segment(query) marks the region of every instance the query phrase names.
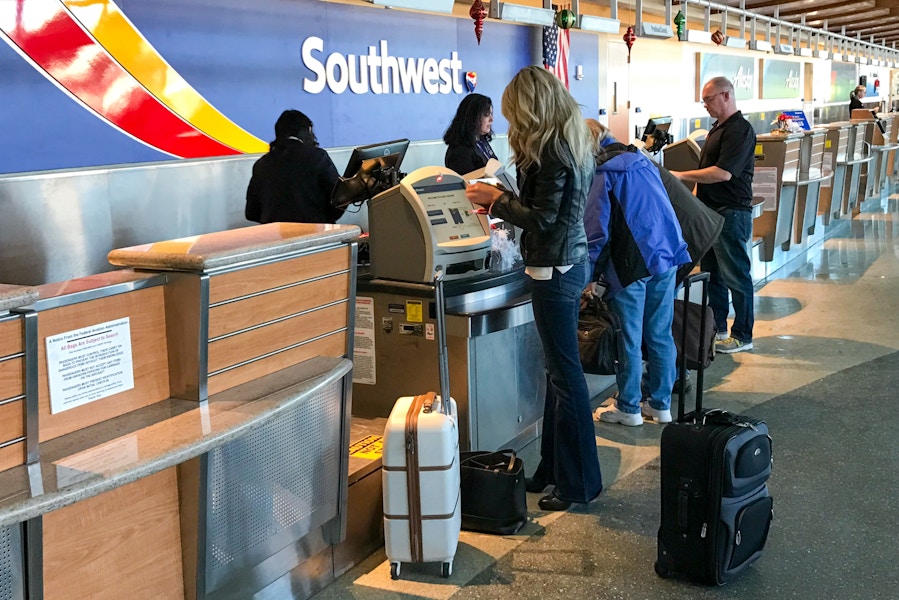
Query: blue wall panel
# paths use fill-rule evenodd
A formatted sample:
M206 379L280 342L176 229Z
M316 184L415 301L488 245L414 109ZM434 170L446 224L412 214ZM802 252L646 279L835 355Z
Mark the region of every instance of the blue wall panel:
M218 110L251 133L267 141L273 137L273 123L282 110L295 107L307 113L315 123L316 132L323 147L352 146L402 137L418 140L440 139L464 93L334 93L328 88L316 95L303 90L304 79L316 76L302 63L301 46L310 35L325 40L321 60L334 51L344 55L364 55L386 39L391 57L443 60L457 52L464 71L478 72L477 92L492 96L496 108L494 130L503 134L508 126L499 111L502 89L522 66L540 63L541 29L487 20L480 45L476 42L471 19L319 2L314 0L118 0L122 10L159 53L191 85ZM170 157L145 146L97 118L47 80L6 44L0 44L0 105L0 129L4 136L0 173L160 160ZM571 91L584 107L584 116L597 116L598 36L572 32L571 71L583 64L585 77L580 81L571 80Z

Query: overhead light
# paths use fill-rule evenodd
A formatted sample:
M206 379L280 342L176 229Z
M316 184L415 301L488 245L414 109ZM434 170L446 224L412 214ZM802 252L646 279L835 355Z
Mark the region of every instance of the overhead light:
M555 12L550 9L539 8L507 3L504 2L500 4L500 20L517 22L538 25L549 26L553 24L555 16Z
M747 47L747 39L740 37L726 36L724 44L727 47L733 48L744 49Z
M809 48L797 48L795 52L797 56L809 57L813 56L813 51Z
M618 33L620 26L620 21L616 19L612 19L587 15L581 15L579 29L584 30L605 33Z
M829 55L830 60L845 62L847 57L843 54L838 52L836 53L831 52Z
M814 56L821 59L826 59L830 58L830 56L828 52L824 50L817 50L814 52Z
M451 14L453 10L454 0L366 0L372 4L392 8L399 8L412 9L433 12L439 12Z
M867 57L863 56L857 56L855 62L859 64L869 64L869 60Z
M777 44L773 47L775 54L783 54L794 55L794 50L792 45L788 44Z
M695 30L686 30L686 41L698 43L712 44L711 32Z
M757 51L764 52L772 52L772 46L770 42L763 40L752 40L750 43L750 48Z
M671 38L674 35L671 26L666 24L648 23L644 22L641 25L641 31L637 34L641 37L645 37L665 39Z

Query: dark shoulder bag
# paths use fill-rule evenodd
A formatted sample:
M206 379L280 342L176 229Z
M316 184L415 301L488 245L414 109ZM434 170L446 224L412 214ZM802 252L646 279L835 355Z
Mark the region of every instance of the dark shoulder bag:
M515 534L527 521L527 513L525 479L523 463L510 448L496 452L476 451L460 452L461 497L462 529L484 533L507 535Z
M578 341L581 364L585 373L601 375L615 375L619 370L620 344L620 336L621 328L619 319L607 306L601 298L595 297L585 300L586 304L580 311L578 323Z

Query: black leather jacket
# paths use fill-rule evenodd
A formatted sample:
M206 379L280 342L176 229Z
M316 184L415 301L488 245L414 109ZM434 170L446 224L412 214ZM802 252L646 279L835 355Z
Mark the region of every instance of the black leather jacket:
M562 160L548 152L543 153L539 169L534 164L524 173L518 171L519 196L509 193L504 194L491 208L491 214L523 229L521 249L526 266L560 266L577 264L587 260L587 243L583 220L587 193L590 188L594 173L592 161L582 169L570 169Z

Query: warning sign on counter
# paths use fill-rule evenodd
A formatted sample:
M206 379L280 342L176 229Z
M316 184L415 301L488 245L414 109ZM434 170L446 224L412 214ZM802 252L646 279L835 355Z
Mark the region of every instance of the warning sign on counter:
M370 435L350 445L349 452L350 456L358 458L375 460L382 458L383 446L383 436Z
M134 388L133 365L129 318L125 318L47 337L46 345L51 411L54 414L83 405Z

